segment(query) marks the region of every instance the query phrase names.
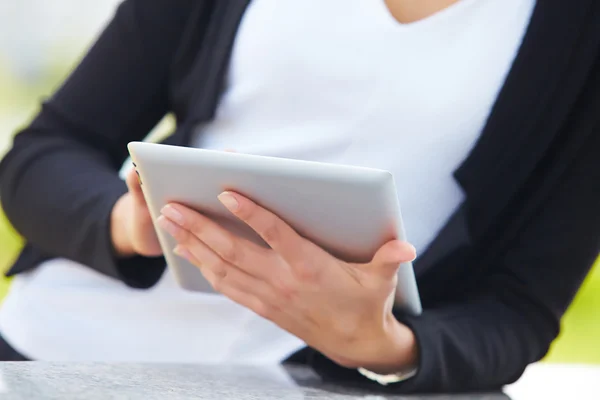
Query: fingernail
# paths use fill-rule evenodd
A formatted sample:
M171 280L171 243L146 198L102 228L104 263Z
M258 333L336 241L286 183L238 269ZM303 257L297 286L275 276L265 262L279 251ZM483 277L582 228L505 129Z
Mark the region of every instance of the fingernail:
M414 261L417 257L417 252L415 247L411 244L408 245L410 246L412 253L412 258L411 256L412 260L410 261Z
M237 210L239 206L239 204L237 200L231 193L227 192L222 192L218 197L219 201L228 209L233 212Z
M181 231L181 227L172 222L164 216L160 216L157 220L157 224L164 230L170 234L171 236L175 236Z
M191 254L184 248L180 246L176 246L173 251L176 255L189 261L191 260Z
M168 218L174 222L180 225L183 225L185 221L183 215L173 207L170 205L166 205L166 206L162 208L161 213Z

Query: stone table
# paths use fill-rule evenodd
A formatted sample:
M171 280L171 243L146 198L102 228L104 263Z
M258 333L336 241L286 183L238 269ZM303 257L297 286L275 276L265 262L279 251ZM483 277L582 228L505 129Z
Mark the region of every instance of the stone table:
M240 400L261 399L265 400L320 399L347 400L356 399L369 400L406 399L401 396L386 396L382 393L370 392L323 383L310 369L302 367L267 367L153 364L104 364L98 363L82 364L26 362L22 363L0 363L0 399L5 400L60 400L83 399L96 400L125 399L130 400L231 399ZM531 366L520 381L506 388L505 393L429 396L416 396L410 398L421 399L507 400L548 399L600 399L600 368L584 367L546 366Z

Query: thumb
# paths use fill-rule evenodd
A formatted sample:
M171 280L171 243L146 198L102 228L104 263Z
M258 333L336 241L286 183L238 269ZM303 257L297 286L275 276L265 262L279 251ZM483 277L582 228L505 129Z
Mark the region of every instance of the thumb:
M416 250L410 243L397 240L393 240L383 245L379 250L378 250L370 263L371 269L375 269L387 276L393 276L396 272L401 263L413 261L416 257Z
M135 168L132 168L128 173L126 177L126 183L130 193L137 202L145 202L142 191L138 174Z

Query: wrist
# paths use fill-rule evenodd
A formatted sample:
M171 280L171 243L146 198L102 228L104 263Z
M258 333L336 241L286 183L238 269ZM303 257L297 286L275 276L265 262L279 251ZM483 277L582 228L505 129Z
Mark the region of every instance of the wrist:
M361 363L360 367L380 375L393 374L410 368L417 367L418 361L418 351L414 334L411 329L397 321L392 315L386 322L382 338L379 342L378 351L374 352L373 356Z

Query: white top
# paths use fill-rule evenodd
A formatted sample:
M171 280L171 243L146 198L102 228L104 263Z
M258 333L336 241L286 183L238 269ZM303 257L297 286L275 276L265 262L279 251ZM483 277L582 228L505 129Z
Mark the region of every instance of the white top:
M393 19L382 0L253 0L242 22L234 48L226 87L214 121L199 128L192 145L214 149L234 149L240 152L384 168L394 173L408 238L421 254L465 197L451 175L475 144L516 55L536 0L464 0L422 21L401 25ZM276 362L303 346L303 342L219 295L189 293L179 289L168 270L157 285L148 291L134 290L73 262L60 259L45 263L29 274L17 275L0 313L0 332L15 348L30 357L42 360L59 360L215 362Z

